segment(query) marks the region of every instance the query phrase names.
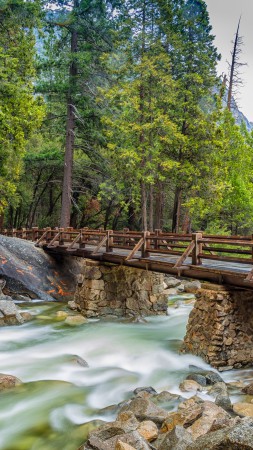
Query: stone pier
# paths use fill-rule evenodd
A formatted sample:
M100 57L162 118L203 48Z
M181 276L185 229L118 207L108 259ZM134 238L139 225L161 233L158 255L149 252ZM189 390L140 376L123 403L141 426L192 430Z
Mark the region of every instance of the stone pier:
M197 299L194 307L190 314L182 351L191 353L200 356L213 366L220 370L225 370L253 365L253 292L244 290L234 290L217 285L206 284L202 284L202 287L196 295Z
M82 260L75 297L75 302L83 315L87 317L108 316L112 315L119 317L125 316L152 315L166 314L168 299L168 295L164 294L164 275L159 273L148 271L141 269L104 263L87 259Z

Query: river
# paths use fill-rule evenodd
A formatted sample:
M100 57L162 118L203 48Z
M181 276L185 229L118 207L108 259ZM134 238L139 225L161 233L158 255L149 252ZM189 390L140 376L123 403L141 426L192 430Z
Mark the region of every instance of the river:
M22 309L34 314L35 320L22 325L4 327L0 329L0 372L17 376L25 383L15 389L1 393L0 412L0 450L76 450L83 440L87 426L82 424L96 420L114 420L113 410L106 415L101 409L129 398L136 387L151 386L158 391L167 390L173 393L179 393L178 385L189 371L189 365L196 365L200 367L209 367L202 360L191 355L178 355L178 349L185 332L188 316L192 305L183 302L177 307L170 307L168 316L149 317L145 323L130 323L125 320L90 320L87 324L77 327L70 327L54 319L56 311L64 308L57 303L47 303L33 302L33 305L21 305ZM89 367L85 367L85 360Z

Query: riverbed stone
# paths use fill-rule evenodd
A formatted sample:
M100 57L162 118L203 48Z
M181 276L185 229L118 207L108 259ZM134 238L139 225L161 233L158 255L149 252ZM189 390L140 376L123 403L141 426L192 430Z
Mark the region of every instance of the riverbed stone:
M16 377L12 375L6 374L0 374L0 391L4 391L5 390L14 388L22 384L22 381Z
M187 450L188 446L192 444L193 440L193 439L190 433L181 426L177 425L173 430L167 433L166 434L158 447L158 450Z
M68 302L68 307L72 310L77 310L78 308L78 304L74 301L73 300Z
M246 421L243 419L232 427L227 427L207 434L196 439L187 449L188 450L251 450L253 449L253 424L252 420Z
M167 391L163 391L158 394L153 395L152 398L152 402L159 405L159 404L163 405L180 399L180 395L171 393Z
M148 420L146 421L141 422L137 429L137 430L141 436L145 438L148 442L151 442L158 438L158 430L157 425L153 422Z
M120 440L118 440L116 444L115 450L136 450L135 448L128 444L123 442Z
M205 375L207 382L207 384L209 384L213 385L217 383L224 383L224 382L221 376L217 373L212 371L208 371Z
M218 382L212 385L208 390L209 395L213 395L211 396L217 397L218 395L223 396L227 396L228 394L228 390L226 384L222 381L223 382Z
M184 291L187 293L196 293L201 287L201 282L198 280L193 280L195 281L184 282Z
M194 439L209 432L211 428L214 421L218 419L229 419L230 415L222 408L210 401L205 401L202 405L203 409L203 412L200 418L198 419L189 427L187 429L191 434Z
M89 436L88 443L90 447L96 450L110 450L114 449L119 441L123 443L127 444L137 450L150 450L151 448L148 442L136 431L127 432L127 433L122 432L121 428L113 428L107 431L109 432L101 437L101 433L99 433L100 427L97 433L93 433Z
M230 399L228 395L217 395L216 399L215 400L215 404L219 406L225 410L226 411L230 413L233 411L232 404Z
M158 425L161 425L165 419L168 415L167 411L161 408L156 405L151 401L147 399L139 398L135 398L126 405L122 407L121 412L131 412L135 415L137 419L141 421L148 420L152 421Z
M57 320L64 320L68 317L68 313L65 311L59 310L61 311L57 311L56 316Z
M239 402L233 405L233 411L241 417L253 417L253 403ZM253 437L252 438L253 440Z
M206 377L201 374L195 373L191 373L193 374L189 374L186 378L186 380L193 380L195 381L200 385L204 387L208 384L207 383Z
M193 380L192 380L187 379L180 383L179 387L182 392L189 392L193 391L197 392L198 391L202 391L203 389L203 388L200 384Z
M77 326L82 325L88 322L86 318L81 315L77 315L73 316L68 316L65 321L64 323L71 326Z
M253 395L253 383L251 383L247 385L242 388L242 392L248 395Z
M172 277L165 276L164 279L164 283L167 288L174 288L180 285L181 284L181 280L176 278Z
M151 395L157 394L157 392L153 387L149 386L150 387L141 387L137 388L133 391L135 395L137 395L141 392L146 392L150 394Z
M35 317L32 314L26 311L22 312L21 310L20 313L25 322L32 320Z
M0 311L1 315L0 317L2 320L2 325L10 325L21 324L25 321L20 312L20 308L11 300L4 300L0 299Z

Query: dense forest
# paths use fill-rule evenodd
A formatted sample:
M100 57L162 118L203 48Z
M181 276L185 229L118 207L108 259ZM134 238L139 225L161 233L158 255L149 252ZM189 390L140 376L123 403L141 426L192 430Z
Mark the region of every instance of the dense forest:
M205 2L201 0L64 0L43 2L39 0L0 0L0 227L16 228L37 226L88 227L115 229L124 228L190 232L199 229L215 233L250 233L253 229L253 137L244 124L237 125L229 108L223 105L227 84L217 76L216 67L219 56L216 50Z

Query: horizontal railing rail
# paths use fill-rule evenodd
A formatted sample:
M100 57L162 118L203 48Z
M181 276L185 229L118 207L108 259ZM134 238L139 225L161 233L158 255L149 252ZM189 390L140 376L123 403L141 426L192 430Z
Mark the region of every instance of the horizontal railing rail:
M157 256L178 256L173 266L178 269L188 266L201 266L206 261L236 263L253 265L253 236L235 236L213 235L200 232L189 234L183 234L164 232L161 230L156 230L152 232L131 231L125 228L123 231L105 230L101 228L96 230L88 228L75 229L71 227L65 228L49 228L51 227L42 228L34 227L30 229L25 228L19 229L4 229L0 230L1 235L29 240L35 242L35 245L50 249L57 249L80 254L82 250L89 251L91 255L103 254L116 252L120 250L125 261L128 262L137 258L142 259L153 258ZM253 272L247 275L247 280L253 282Z

